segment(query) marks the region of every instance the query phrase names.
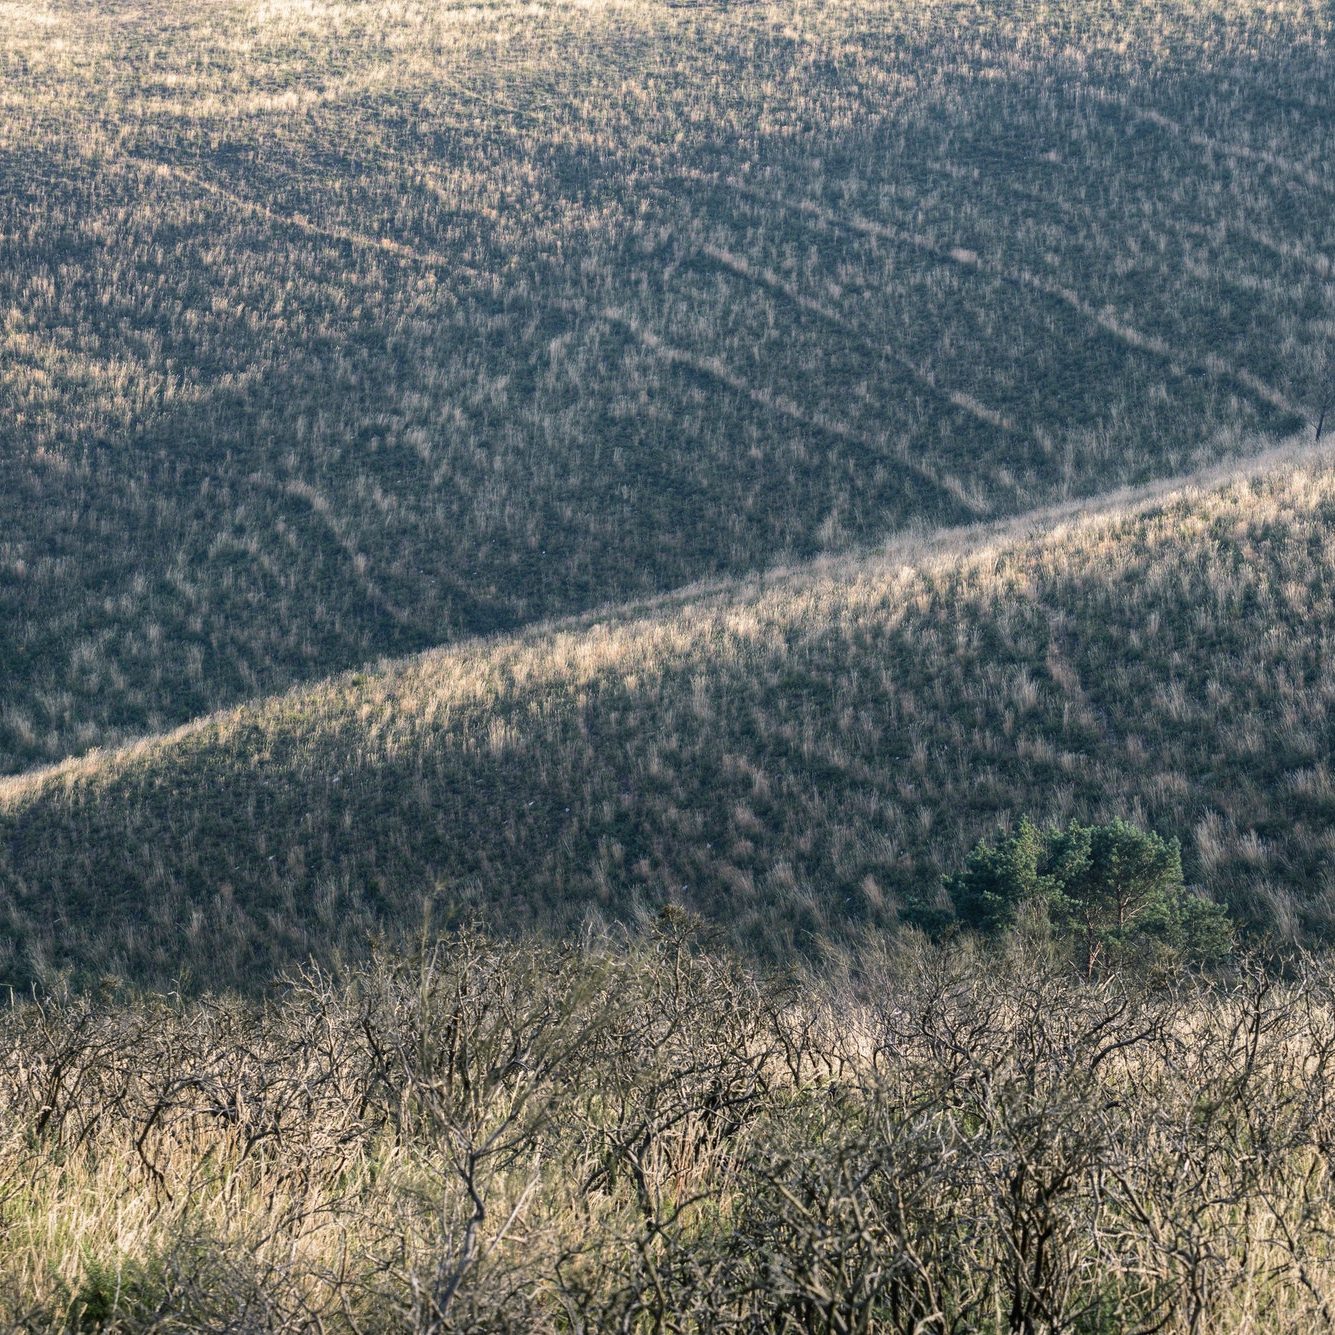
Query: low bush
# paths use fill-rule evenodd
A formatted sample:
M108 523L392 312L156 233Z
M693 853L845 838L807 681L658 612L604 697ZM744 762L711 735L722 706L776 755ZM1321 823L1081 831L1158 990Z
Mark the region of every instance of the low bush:
M936 946L908 936L893 950L830 963L825 980L764 977L700 942L693 924L674 914L638 940L500 944L467 931L334 975L309 971L269 1005L220 998L49 997L12 1004L0 1017L0 1322L13 1329L356 1331L966 1332L1295 1330L1328 1325L1335 1280L1328 1242L1335 1217L1327 1150L1335 1134L1335 969L1306 959L1282 981L1243 961L1216 975L1077 970L1007 939Z

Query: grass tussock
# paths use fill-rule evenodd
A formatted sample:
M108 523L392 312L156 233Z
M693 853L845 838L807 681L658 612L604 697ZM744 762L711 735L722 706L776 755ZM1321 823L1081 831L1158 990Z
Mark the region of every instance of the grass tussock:
M1335 1058L1335 986L1328 965L1310 961L1283 983L1245 966L1223 980L1078 978L1033 940L992 955L911 945L863 959L837 982L780 983L695 946L689 928L673 919L631 944L499 945L468 932L337 976L308 972L267 1005L220 998L50 997L13 1004L1 1017L0 1316L11 1329L354 1331L1194 1331L1325 1329L1335 1283L1328 1241L1335 1205L1328 1168Z
M1186 878L1275 942L1331 934L1331 680L1324 667L1335 614L1335 470L1309 459L1086 519L1052 519L1045 531L969 530L576 621L407 659L220 715L164 738L9 781L0 792L0 875L9 981L124 972L147 982L247 986L300 959L359 953L369 935L414 921L426 885L445 915L477 916L497 929L569 930L593 920L629 920L673 902L706 914L745 952L777 959L896 926L906 905L946 907L940 885L976 841L1029 815L1042 825L1120 817L1181 840Z

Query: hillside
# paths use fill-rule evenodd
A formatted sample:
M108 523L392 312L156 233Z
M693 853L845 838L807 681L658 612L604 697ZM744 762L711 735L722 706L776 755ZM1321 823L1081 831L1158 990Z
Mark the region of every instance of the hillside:
M1170 474L1316 416L1332 333L1331 9L1315 0L1198 0L1045 6L938 0L372 4L351 0L12 0L0 6L0 769L13 773L392 655L875 541L907 524L957 524ZM661 834L643 844L619 813L649 801L633 774L588 776L557 758L573 809L611 810L570 834L572 889L605 860L610 904L641 859L650 884L764 877L734 846L778 816L730 769L727 800L703 802L715 852L682 867L667 852L702 805L703 775L671 774ZM435 851L338 852L350 883L422 863L468 877L559 858L564 802L536 826L516 813L515 844L427 782ZM903 833L895 816L873 852L859 842L784 854L800 884L811 857L840 870L828 889L883 913L924 841L957 843L966 831ZM180 845L84 851L135 869L69 895L127 894L184 853L214 895L216 832L187 790ZM863 758L877 773L902 762L909 808L937 809L935 747L958 744L932 732L923 761ZM319 799L291 891L301 899L336 854ZM798 747L809 724L795 716L727 743L739 758ZM451 737L465 718L510 716L479 686L457 704L426 727ZM346 792L360 781L352 732L290 743L300 755L340 754ZM587 746L617 748L642 702L627 686ZM1113 746L1078 703L1053 748ZM297 853L236 849L238 897L268 861ZM485 771L507 786L533 771L499 742ZM274 795L281 829L306 809L295 795ZM865 754L856 723L834 753ZM493 652L559 665L533 647ZM358 791L334 818L367 810ZM28 843L10 856L28 877Z
M19 984L51 965L165 981L184 968L194 983L249 983L306 954L363 950L368 928L419 923L423 893L434 891L437 923L474 915L498 929L570 929L593 915L616 920L675 901L707 914L748 954L778 958L897 921L905 904L936 901L942 872L957 867L972 842L1027 813L1042 822L1123 815L1183 840L1187 874L1263 934L1317 941L1335 931L1332 891L1332 682L1326 667L1335 630L1335 469L1309 447L1270 454L1232 478L1209 474L1175 492L1128 493L1083 516L1072 506L1006 525L957 530L528 631L442 649L229 711L163 737L0 784L0 892L8 950L0 977Z

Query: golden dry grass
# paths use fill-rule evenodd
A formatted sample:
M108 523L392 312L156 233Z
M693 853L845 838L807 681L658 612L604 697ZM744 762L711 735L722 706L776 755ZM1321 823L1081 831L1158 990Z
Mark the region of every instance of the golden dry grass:
M1248 968L1220 981L1077 979L1030 940L993 955L919 948L861 957L848 979L793 988L752 976L735 960L701 952L672 924L632 942L593 941L578 949L495 945L468 934L335 978L308 975L266 1008L219 999L44 998L0 1012L0 1320L13 1330L600 1331L946 1332L1158 1329L1201 1334L1328 1329L1335 1289L1329 1239L1335 1195L1326 1164L1335 1042L1330 967L1310 961L1282 984Z

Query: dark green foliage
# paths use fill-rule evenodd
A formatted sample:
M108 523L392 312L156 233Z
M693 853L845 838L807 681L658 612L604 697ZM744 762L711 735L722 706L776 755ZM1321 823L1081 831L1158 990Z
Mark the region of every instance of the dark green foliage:
M1026 904L1050 902L1052 895L1051 879L1039 873L1048 842L1026 815L1015 834L994 844L982 842L970 853L965 871L947 882L959 921L968 928L991 934L1013 925L1017 912Z
M1087 973L1112 957L1121 962L1153 953L1153 946L1196 964L1217 964L1231 949L1231 931L1225 909L1191 894L1184 885L1179 842L1140 829L1120 819L1100 825L1071 825L1042 831L1026 816L1014 833L993 843L982 842L971 853L964 871L946 882L961 925L992 936L1015 925L1020 916L1040 916L1060 938L1070 943Z
M1074 824L1051 835L1043 862L1052 889L1047 908L1058 931L1077 940L1086 967L1092 970L1107 951L1114 951L1139 936L1151 924L1167 924L1175 915L1174 906L1185 896L1179 844L1118 820L1097 827Z

